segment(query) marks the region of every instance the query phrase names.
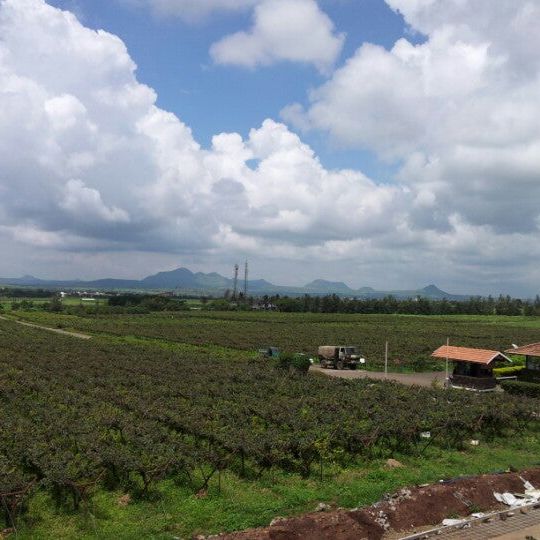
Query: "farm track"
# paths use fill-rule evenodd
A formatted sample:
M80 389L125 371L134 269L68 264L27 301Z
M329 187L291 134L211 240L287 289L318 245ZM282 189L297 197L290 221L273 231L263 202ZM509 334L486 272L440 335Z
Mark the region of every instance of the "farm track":
M324 369L318 366L311 366L310 371L322 373L328 376L349 379L367 378L377 380L395 381L407 385L413 385L426 387L430 387L436 384L444 385L445 379L445 372L404 373L388 373L387 375L383 372L366 371L362 370L344 370Z
M25 322L15 319L8 318L0 315L0 319L6 321L14 322L21 325L29 327L48 331L63 335L67 335L73 337L86 340L91 339L92 336L78 332L68 331L61 329L56 328L52 328L45 326L32 323Z

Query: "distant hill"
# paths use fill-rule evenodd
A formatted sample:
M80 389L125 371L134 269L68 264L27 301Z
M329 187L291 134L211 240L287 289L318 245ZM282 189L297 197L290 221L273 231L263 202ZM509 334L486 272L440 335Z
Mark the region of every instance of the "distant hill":
M420 290L426 297L435 298L446 298L451 295L440 289L435 285L432 284Z
M132 280L109 278L90 281L76 280L44 280L31 275L26 275L19 278L0 278L0 284L15 286L36 287L57 289L63 288L114 290L137 290L158 291L165 290L195 294L222 295L227 289L232 291L234 284L233 279L225 277L215 272L209 273L193 272L186 268L179 268L174 270L159 272L139 280ZM370 287L363 287L359 289L353 289L344 283L317 279L303 286L296 287L275 285L263 279L248 281L248 292L255 295L274 294L297 296L306 294L315 295L336 294L340 296L363 298L380 298L390 295L400 298L413 298L419 296L432 299L465 299L469 296L451 295L432 284L417 290L378 291ZM238 291L242 291L244 287L243 279L238 279Z
M328 281L321 279L317 279L308 284L303 287L307 290L321 291L325 291L329 293L355 294L355 291L348 286L342 282L336 282Z
M165 289L186 288L192 288L198 284L196 275L186 268L179 268L171 271L160 272L154 275L149 276L140 281L141 285L145 288Z

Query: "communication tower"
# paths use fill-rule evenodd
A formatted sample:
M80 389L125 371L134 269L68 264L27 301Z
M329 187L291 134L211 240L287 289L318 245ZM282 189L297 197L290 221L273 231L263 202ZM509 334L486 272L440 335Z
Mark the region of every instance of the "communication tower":
M239 270L239 266L240 265L236 264L234 266L234 280L233 297L232 295L233 300L236 300L237 295L238 277Z

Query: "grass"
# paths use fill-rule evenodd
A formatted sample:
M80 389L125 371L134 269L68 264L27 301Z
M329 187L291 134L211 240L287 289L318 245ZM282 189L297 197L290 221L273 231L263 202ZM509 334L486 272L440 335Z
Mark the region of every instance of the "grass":
M488 444L481 440L480 446L461 451L431 449L422 457L393 456L404 464L404 468L388 469L381 460L367 464L353 463L344 470L335 465L325 467L323 481L315 477L305 480L296 475L277 471L268 471L256 480L243 480L231 472L223 473L220 492L214 479L206 498L197 498L189 488L178 486L172 481L161 482L153 501L133 501L125 507L118 504L122 493L98 491L85 511L76 513L56 510L46 494L40 493L31 501L29 514L20 527L16 538L23 540L75 539L131 539L139 538L158 539L189 538L197 534L209 534L267 525L275 516L288 516L314 510L318 502L326 502L338 506L349 508L368 505L378 500L386 493L395 491L401 487L437 481L442 478L504 470L511 466L518 469L536 465L540 451L540 437L537 432L529 435Z

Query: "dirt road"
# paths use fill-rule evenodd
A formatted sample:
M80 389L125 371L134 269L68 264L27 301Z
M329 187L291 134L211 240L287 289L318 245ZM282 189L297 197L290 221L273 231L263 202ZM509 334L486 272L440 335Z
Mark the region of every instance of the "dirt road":
M319 366L315 365L310 367L310 371L321 372L328 376L353 379L360 378L368 378L378 380L390 380L402 383L408 385L415 385L429 387L435 384L443 385L445 380L445 372L407 373L389 373L386 376L384 372L376 372L360 370L345 370L323 369Z
M0 319L6 321L14 322L21 325L48 331L81 339L89 339L92 337L89 335L80 333L56 328L52 328L32 323L25 322L14 319L8 318L0 315Z

